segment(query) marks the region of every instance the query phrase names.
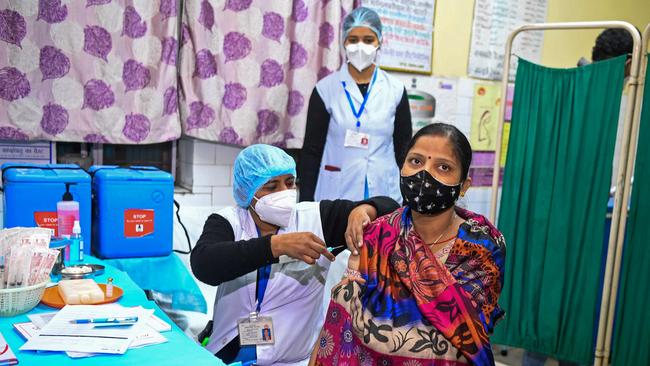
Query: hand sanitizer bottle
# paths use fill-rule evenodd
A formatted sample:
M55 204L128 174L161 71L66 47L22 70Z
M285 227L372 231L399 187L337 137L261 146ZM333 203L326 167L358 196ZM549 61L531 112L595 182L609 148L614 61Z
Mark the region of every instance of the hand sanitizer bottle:
M74 221L79 219L79 202L74 201L73 196L70 191L70 186L76 183L65 183L66 191L63 195L62 200L57 203L57 214L58 236L63 237L71 235Z
M78 262L83 260L83 238L81 235L81 230L79 221L75 220L73 226L71 239L70 250L70 260L73 262Z

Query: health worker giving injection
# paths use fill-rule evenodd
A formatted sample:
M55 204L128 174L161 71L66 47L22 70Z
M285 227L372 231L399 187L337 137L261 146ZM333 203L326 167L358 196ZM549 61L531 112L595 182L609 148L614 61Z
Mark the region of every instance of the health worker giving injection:
M344 19L342 31L347 62L340 69L318 82L310 98L304 142L300 157L298 173L301 201L306 201L342 198L357 201L380 195L388 196L401 203L399 187L399 167L403 163L404 153L412 135L411 118L406 90L401 82L382 70L375 64L382 40L382 26L377 12L361 6L352 12Z

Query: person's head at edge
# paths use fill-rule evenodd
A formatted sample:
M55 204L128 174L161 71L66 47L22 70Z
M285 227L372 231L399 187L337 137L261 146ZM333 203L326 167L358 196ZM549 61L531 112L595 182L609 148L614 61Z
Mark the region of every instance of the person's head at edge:
M471 146L465 135L454 126L443 123L434 123L419 130L411 140L407 150L407 155L401 170L401 188L405 204L412 208L416 215L436 216L445 213L451 213L450 209L454 206L457 199L464 194L471 185L471 179L468 175L472 157ZM424 205L426 200L434 208L419 207L413 202L413 197L407 197L415 192L424 192L426 197L419 197L420 203ZM418 185L425 187L421 191ZM409 185L416 187L410 189Z
M634 45L633 38L626 29L618 28L608 28L599 34L592 49L592 62L596 62L605 60L623 55L627 55L627 59L625 71L625 76L629 76L630 72L631 57Z
M348 63L359 72L369 69L375 62L377 51L380 46L382 38L382 25L379 15L374 11L365 7L359 7L346 16L343 22L342 28L343 32L343 43Z
M281 149L270 145L256 144L242 150L235 160L233 170L233 194L237 205L250 211L252 216L268 224L278 227L286 227L297 202L296 187L295 183L296 171L295 161Z

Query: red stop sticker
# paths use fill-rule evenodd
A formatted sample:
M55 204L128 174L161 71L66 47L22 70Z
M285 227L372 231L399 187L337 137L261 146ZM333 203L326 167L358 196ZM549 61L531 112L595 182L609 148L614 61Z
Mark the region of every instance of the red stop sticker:
M127 238L132 238L143 237L152 234L154 231L154 209L127 209L124 213L124 236Z
M58 236L58 223L57 212L34 212L34 220L37 226L42 228L46 228L54 230L54 237Z

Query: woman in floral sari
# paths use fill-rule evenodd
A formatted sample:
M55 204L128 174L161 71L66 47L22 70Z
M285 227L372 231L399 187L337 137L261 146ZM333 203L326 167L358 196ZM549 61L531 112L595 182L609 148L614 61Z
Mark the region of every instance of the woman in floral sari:
M458 198L464 195L471 183L468 172L471 161L471 147L465 136L455 127L445 124L434 124L421 129L412 139L401 173L400 186L405 206L369 224L365 231L359 256L351 256L345 279L333 289L325 322L311 359L311 365L383 365L400 366L437 365L494 365L494 360L489 341L495 322L504 315L497 302L503 283L505 255L505 243L502 235L485 217L454 206Z

